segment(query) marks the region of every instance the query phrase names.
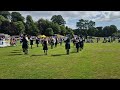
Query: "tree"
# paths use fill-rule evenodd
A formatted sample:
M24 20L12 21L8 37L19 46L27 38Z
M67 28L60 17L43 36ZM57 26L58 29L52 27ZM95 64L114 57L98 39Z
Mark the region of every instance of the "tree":
M54 34L60 34L61 30L60 31L60 26L56 23L51 22L51 27L53 30Z
M77 30L79 34L77 35L83 34L81 35L86 35L87 33L87 28L86 30L87 26L84 25L87 25L87 21L86 23L84 19L80 19L76 24L76 26L79 28Z
M9 20L4 17L5 16L0 15L0 33L6 33L7 35L8 29L8 28L10 25L10 24Z
M120 30L116 30L118 31L112 34L112 35L116 37L119 37L120 39Z
M94 27L93 28L89 28L87 32L88 35L91 36L95 36L98 31L98 29Z
M88 29L89 25L89 21L88 20L84 20L84 26L86 30Z
M7 30L8 26L10 26L10 25L9 21L3 21L0 26L0 33L7 33L8 32L8 28Z
M72 34L74 33L72 29L67 26L66 27L66 34L74 35Z
M0 15L4 16L6 19L10 19L10 12L8 11L0 11Z
M67 36L69 33L71 39L72 38L73 38L74 33L72 29L67 26L66 27L66 34Z
M11 15L11 21L14 22L20 21L24 22L24 18L25 19L19 12L12 12Z
M22 21L16 21L18 22L13 22L14 25L17 32L17 35L22 34L24 33L25 29L25 27Z
M90 20L88 24L88 28L93 28L95 26L95 22L91 20Z
M74 29L73 31L75 35L80 35L80 30L78 29Z
M118 29L117 28L115 25L110 25L110 29L111 33L109 34L113 35L112 34L117 32Z
M4 17L5 16L0 15L0 25L1 25L3 21L7 21L9 20Z
M81 19L76 23L76 27L77 25L78 29L83 30L81 29L88 30L89 28L93 28L95 26L95 22L91 20L90 21L82 19Z
M49 28L50 28L50 22L47 20L45 20L41 18L41 19L38 20L38 27L39 31L41 34L45 34L46 33L46 29Z
M62 16L60 15L54 15L55 16L52 16L51 20L53 20L51 21L60 25L65 25L66 23Z
M54 33L52 28L47 28L46 30L46 34L44 35L51 36L54 34Z
M102 37L103 35L103 27L96 27L98 31L96 33L97 38L98 37Z
M90 34L93 34L91 32L92 31L95 25L95 22L91 20L89 21L89 20L80 19L76 24L77 27L79 28L77 30L79 34L85 35L87 37L88 33ZM90 29L90 28L92 28ZM89 32L87 33L87 32ZM88 30L88 31L87 31Z
M103 29L103 33L104 37L106 37L110 36L110 27L109 26L105 26Z
M66 30L65 26L62 25L61 27L60 25L61 33L59 34L64 35L66 34Z
M117 27L115 25L111 25L109 26L105 26L103 29L103 35L106 36L112 36L113 34L113 33L117 32Z
M33 35L37 35L38 33L39 32L37 27L32 19L33 18L29 15L27 15L26 19L25 32L26 34Z
M85 25L84 24L84 19L80 19L79 22L76 23L76 27L77 25L78 29L82 30L80 29L84 29Z

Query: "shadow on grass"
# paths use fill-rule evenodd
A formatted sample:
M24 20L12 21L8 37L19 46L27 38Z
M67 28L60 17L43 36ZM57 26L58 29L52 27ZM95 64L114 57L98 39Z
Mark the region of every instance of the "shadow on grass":
M20 55L24 55L22 54L10 54L7 56L13 56Z
M18 52L9 52L12 53L22 53L20 51Z
M45 56L45 54L39 54L37 55L30 55L33 56Z
M76 52L69 52L72 53L78 53Z
M50 56L57 56L68 55L66 54L55 54L53 55Z
M12 50L15 51L22 51L20 50Z

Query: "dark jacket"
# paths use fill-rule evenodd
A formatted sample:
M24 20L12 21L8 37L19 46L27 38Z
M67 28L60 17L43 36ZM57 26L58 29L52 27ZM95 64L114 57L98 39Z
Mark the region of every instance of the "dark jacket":
M22 48L28 49L28 42L25 38L25 36L22 40L23 44L22 42Z
M43 42L43 50L48 50L47 43L47 41L45 39Z
M70 49L70 39L68 38L65 42L65 49Z

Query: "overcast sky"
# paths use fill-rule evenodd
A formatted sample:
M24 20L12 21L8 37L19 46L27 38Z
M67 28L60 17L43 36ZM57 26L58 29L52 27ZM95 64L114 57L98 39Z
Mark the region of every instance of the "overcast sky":
M62 15L62 16L65 20L66 21L66 25L74 29L76 28L76 21L77 23L79 19L81 19L92 20L96 22L96 26L104 26L102 27L109 25L116 25L119 30L120 28L120 11L17 11L15 12L19 12L23 15L22 16L26 17L27 15L31 15L34 21L36 21L41 18L48 19L50 20L53 15ZM10 12L12 12L11 10Z

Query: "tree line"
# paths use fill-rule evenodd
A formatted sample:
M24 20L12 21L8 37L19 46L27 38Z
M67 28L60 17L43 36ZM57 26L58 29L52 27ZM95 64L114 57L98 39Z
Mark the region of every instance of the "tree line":
M74 30L74 33L78 35L81 34L85 36L91 36L104 37L113 36L117 36L119 32L116 26L114 25L107 26L103 27L95 27L95 22L91 20L90 21L88 20L80 19L76 24L77 29Z
M74 34L78 35L91 36L105 37L115 35L115 36L120 35L120 31L118 31L117 27L114 25L107 26L103 27L95 27L95 22L91 20L87 20L81 19L77 22L76 21L76 25L77 29L73 29L67 26L65 26L66 22L61 15L54 15L50 18L52 19L50 20L45 19L41 18L37 20L39 21L35 21L31 18L33 17L29 15L27 15L25 19L19 12L14 12L10 13L9 11L0 11L0 33L3 33L11 35L18 35L22 34L35 35L43 34L49 36L51 36L55 34L59 34L64 35L69 34L73 35Z
M66 23L62 16L60 15L55 15L51 17L51 20L43 19L42 18L38 19L39 20L35 22L32 18L32 16L28 15L27 15L25 19L19 12L14 12L10 13L9 11L0 11L0 33L3 33L11 35L18 35L22 34L35 35L43 34L49 36L53 35L54 34L59 34L64 35L69 34L73 34L73 30L67 26L65 26L65 22Z

